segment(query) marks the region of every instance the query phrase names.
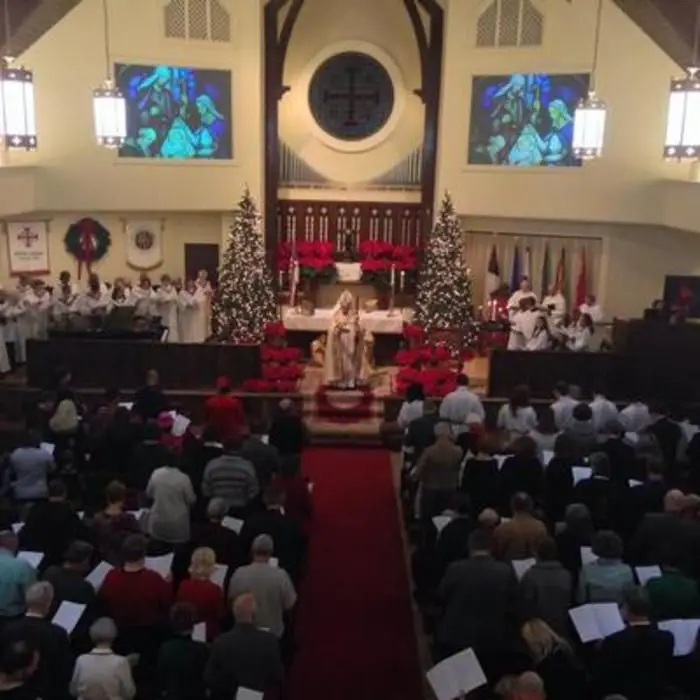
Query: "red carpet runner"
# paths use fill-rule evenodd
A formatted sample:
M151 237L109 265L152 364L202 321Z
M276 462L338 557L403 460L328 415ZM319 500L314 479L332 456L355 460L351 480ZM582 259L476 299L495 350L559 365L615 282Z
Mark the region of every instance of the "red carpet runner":
M314 483L315 520L306 576L297 613L297 638L299 648L285 686L284 700L422 700L422 685L410 603L410 596L397 507L393 489L389 454L385 450L313 449L304 458L305 473Z

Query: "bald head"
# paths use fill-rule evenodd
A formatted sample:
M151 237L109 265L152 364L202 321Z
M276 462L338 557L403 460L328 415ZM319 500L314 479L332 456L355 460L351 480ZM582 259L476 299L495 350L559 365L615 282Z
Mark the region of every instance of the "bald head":
M514 696L516 700L545 700L544 684L540 676L533 672L526 672L519 676L515 684L514 691Z
M481 528L490 529L497 527L500 521L500 517L496 511L490 508L486 508L478 515L478 523Z
M236 623L253 623L256 611L256 605L255 600L252 594L242 594L235 599L233 603L233 613Z
M672 489L665 494L664 499L664 511L668 513L679 513L683 511L686 506L686 498L682 491L676 489Z
M256 559L269 559L272 555L274 551L274 541L268 534L260 534L253 541L251 549L252 556Z

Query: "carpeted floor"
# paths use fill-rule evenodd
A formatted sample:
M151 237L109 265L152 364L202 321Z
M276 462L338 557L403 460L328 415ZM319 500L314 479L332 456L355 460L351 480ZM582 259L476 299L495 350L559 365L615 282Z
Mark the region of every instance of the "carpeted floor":
M392 477L389 453L384 450L312 449L304 457L305 472L314 483L315 520L306 576L297 613L297 638L299 647L287 680L284 695L286 700L423 700L422 680L415 637L405 559Z

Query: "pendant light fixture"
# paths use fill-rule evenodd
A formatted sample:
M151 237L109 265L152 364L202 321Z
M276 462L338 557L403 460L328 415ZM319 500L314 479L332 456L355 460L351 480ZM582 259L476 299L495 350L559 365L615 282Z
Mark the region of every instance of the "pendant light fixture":
M8 54L0 62L0 138L5 149L31 151L37 148L33 73L25 68L13 66L14 59ZM4 0L5 52L9 54L11 45L11 30L9 8L9 0Z
M607 111L607 105L597 97L595 90L602 18L603 0L598 0L593 66L590 78L589 92L586 98L580 101L576 108L574 117L573 154L577 159L590 160L598 158L602 155L604 142Z
M114 84L110 54L108 0L103 0L104 28L106 66L106 78L102 85L93 91L94 124L96 140L99 145L112 149L119 148L124 142L126 135L126 102L124 96Z
M672 80L671 84L664 151L665 158L679 160L696 160L700 155L700 83L698 63L698 55L700 31L700 5L697 6L692 64L688 69L684 77Z

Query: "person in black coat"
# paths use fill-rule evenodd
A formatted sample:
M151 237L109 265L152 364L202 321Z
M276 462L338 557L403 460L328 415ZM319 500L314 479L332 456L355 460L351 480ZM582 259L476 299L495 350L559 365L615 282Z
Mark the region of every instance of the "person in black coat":
M535 503L541 503L544 491L544 471L542 465L537 456L537 445L530 437L520 437L512 443L511 448L514 454L505 460L500 471L500 489L501 495L500 502L502 514L510 514L510 502L513 495L520 492L527 493Z
M168 410L168 403L166 395L160 385L160 380L158 372L154 369L150 369L146 374L144 385L136 391L134 403L132 410L141 417L144 422L151 420L156 420L161 413Z
M669 672L673 660L674 642L673 635L669 632L659 630L649 619L649 602L645 589L637 588L628 593L625 600L624 612L628 626L623 630L604 639L601 644L596 662L595 676L604 694L620 693L629 700L658 700L663 697L669 680Z
M441 421L436 403L430 399L423 402L423 415L410 421L406 430L404 441L405 446L412 449L411 461L414 465L426 449L435 443L436 438L435 433L435 426Z
M264 438L266 430L260 422L252 422L250 436L244 440L241 450L241 456L252 464L255 470L261 490L264 490L275 474L279 472L281 465L280 453L274 445L268 444Z
M53 588L49 582L40 582L32 585L27 589L25 596L27 611L24 616L7 624L2 631L2 640L4 645L20 640L25 641L39 652L39 661L37 670L28 683L37 696L45 700L67 700L69 696L69 686L73 671L74 659L69 638L66 631L46 618L51 610L53 602Z
M170 456L166 447L160 440L161 431L155 421L150 421L143 427L142 440L135 445L132 457L125 473L125 479L128 486L139 491L145 491L151 475L157 468L168 464Z
M591 547L594 531L589 510L584 504L574 503L567 506L565 513L565 520L563 528L556 533L555 538L559 560L564 567L572 574L574 589L575 590L582 565L581 556L581 547Z
M229 528L225 527L222 523L228 512L228 504L223 498L212 498L207 506L207 517L206 521L193 524L190 544L192 549L187 554L187 561L195 549L203 547L212 549L215 553L217 563L227 565L231 573L238 566L242 564L243 558L239 535Z
M497 461L493 456L498 450L497 437L488 435L483 435L478 442L477 454L466 461L462 474L460 486L460 491L469 496L473 511L477 515L487 508L497 508L499 504L500 492L500 475Z
M556 438L554 448L554 455L545 469L544 475L545 491L545 509L547 516L551 522L559 522L563 520L566 506L572 502L573 488L573 478L572 467L577 466L574 443L567 435L562 434Z
M654 421L646 429L647 433L655 436L668 471L669 480L673 483L677 483L677 461L680 445L684 437L682 427L670 418L670 412L666 406L659 404L649 408Z
M626 483L623 487L611 479L611 468L609 459L605 453L598 452L591 454L589 462L592 472L591 477L580 481L573 487L572 502L585 504L590 513L595 530L606 529L617 529L620 512L621 496L628 488Z
M603 434L608 437L600 444L599 449L607 455L610 463L613 467L611 477L618 485L624 485L631 479L638 477L638 464L635 449L625 439L625 429L620 420L608 422L604 427Z
M213 642L204 676L205 684L209 687L211 700L229 700L234 697L238 688L243 687L263 693L275 690L281 683L284 672L278 639L271 633L257 628L254 623L256 605L252 595L245 594L238 597L233 603L233 611L236 624L231 631L220 636Z
M309 440L308 430L301 417L296 414L293 403L288 399L284 399L280 401L278 413L271 424L268 443L277 449L281 457L292 455L301 455Z

